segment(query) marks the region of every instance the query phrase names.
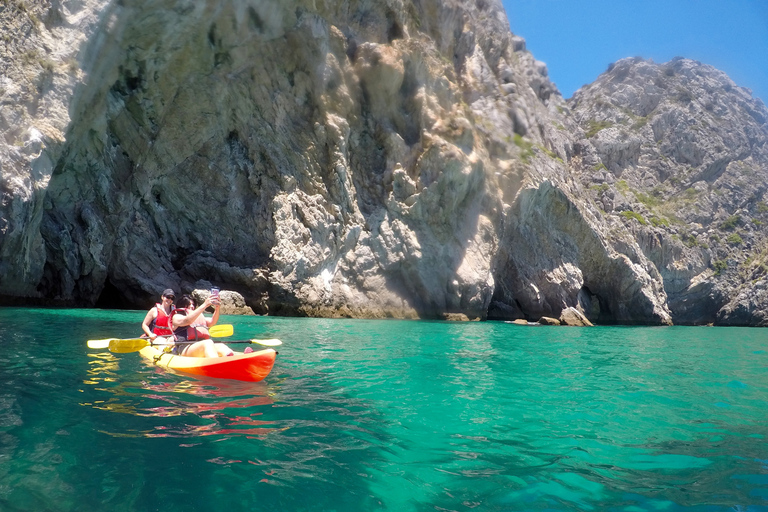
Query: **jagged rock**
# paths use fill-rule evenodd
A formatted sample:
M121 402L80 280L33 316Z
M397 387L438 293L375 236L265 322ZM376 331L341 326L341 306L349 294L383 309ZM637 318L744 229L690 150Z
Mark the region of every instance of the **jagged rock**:
M577 309L573 307L569 307L562 310L559 320L561 325L574 326L593 326L593 324L588 320L586 316Z
M220 313L224 315L255 315L253 309L247 305L243 296L235 291L227 290L220 290L219 295L221 304L220 309ZM205 301L210 295L210 285L202 289L195 289L190 293L198 305Z
M718 312L717 325L741 326L764 326L768 325L768 313L765 306L768 302L768 283L765 279L761 279L748 289L742 291L723 308Z
M556 311L558 315L563 308L577 305L587 291L600 297L599 302L612 305L612 309L600 308L599 323L649 323L670 323L659 276L655 268L642 254L636 243L616 230L611 238L597 219L597 212L592 211L589 205L566 193L566 189L556 187L545 181L538 189L529 189L522 192L516 204L517 211L511 216L500 249L498 259L504 278L498 282L495 296L507 303L516 301L529 317L545 316L549 312ZM548 236L535 236L538 232Z
M165 287L191 291L201 279L237 293L256 314L386 318L539 318L580 306L594 323L663 323L713 321L747 282L728 260L760 276L759 249L763 185L746 201L747 174L763 174L766 109L718 73L684 61L659 66L624 60L567 104L520 37L511 34L500 2L385 1L340 7L334 2L253 0L248 5L212 0L198 2L90 0L66 3L28 1L26 14L11 6L0 11L3 34L12 34L0 55L6 73L0 80L0 166L0 300L70 305L145 306ZM668 200L696 195L698 208L674 209L676 217L696 225L696 236L681 225L637 226L637 217L669 219L635 193L675 181L660 193ZM715 241L713 232L726 222L737 226ZM735 251L727 236L738 233L744 250Z
M561 325L561 324L560 320L553 318L544 316L544 317L539 318L538 323L542 325L557 326Z

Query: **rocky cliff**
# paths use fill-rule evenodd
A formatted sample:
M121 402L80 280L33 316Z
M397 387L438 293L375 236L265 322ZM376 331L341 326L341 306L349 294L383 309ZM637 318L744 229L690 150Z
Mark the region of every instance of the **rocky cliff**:
M722 72L697 62L679 58L662 65L640 59L626 59L616 63L593 83L579 90L568 103L573 115L600 157L579 168L579 179L606 217L621 219L660 274L674 322L684 324L765 325L768 306L766 287L768 249L765 224L768 220L768 109L747 90L737 86Z
M761 224L765 171L766 108L716 70L686 60L661 65L623 60L567 103L547 77L547 70L510 31L498 0L281 1L9 1L0 6L4 43L0 89L0 292L7 302L144 308L165 287L187 291L209 282L240 293L257 313L365 317L539 319L573 306L598 323L761 323Z

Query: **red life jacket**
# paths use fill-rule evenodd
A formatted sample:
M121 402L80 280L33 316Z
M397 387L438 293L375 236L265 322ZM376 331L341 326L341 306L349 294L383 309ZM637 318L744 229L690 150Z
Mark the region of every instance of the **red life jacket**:
M166 314L162 304L156 304L157 312L157 316L154 321L153 324L152 332L160 336L169 336L173 334L171 327L171 317L174 313L176 307L172 306L170 315Z

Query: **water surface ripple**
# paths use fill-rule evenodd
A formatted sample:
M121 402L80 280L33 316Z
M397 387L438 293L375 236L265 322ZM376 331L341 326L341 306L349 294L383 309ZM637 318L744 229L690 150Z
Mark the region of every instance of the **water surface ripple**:
M578 328L524 327L498 322L470 323L225 317L221 322L235 324L236 338L280 337L284 342L272 374L262 383L194 379L153 367L136 355L87 350L86 339L136 336L143 311L29 310L0 308L0 511L194 511L271 510L524 511L533 510L684 511L768 510L768 346L765 329L685 327L645 328L613 327Z

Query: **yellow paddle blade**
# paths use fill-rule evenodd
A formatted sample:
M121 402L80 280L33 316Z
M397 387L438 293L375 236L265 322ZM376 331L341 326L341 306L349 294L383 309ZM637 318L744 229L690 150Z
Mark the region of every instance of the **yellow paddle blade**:
M133 339L111 339L108 347L111 353L127 353L139 351L143 348L151 345L153 343L147 338L137 338Z
M278 339L265 339L261 340L257 339L251 339L250 342L253 343L262 345L267 346L278 346L282 344L282 341Z
M127 342L123 344L115 343L114 346L117 347L123 346L128 347L133 346L129 343L142 338L125 339L123 340L115 338L107 338L105 339L87 340L87 347L93 349L104 349L111 348L111 342ZM225 324L223 325L217 325L210 328L209 333L211 337L226 337L234 334L233 325L229 324Z
M88 348L95 349L104 349L108 348L110 343L115 338L107 338L109 339L88 340L87 343Z
M225 324L223 325L216 325L209 328L209 335L212 337L225 337L233 335L234 331L233 329L233 325L229 324Z

